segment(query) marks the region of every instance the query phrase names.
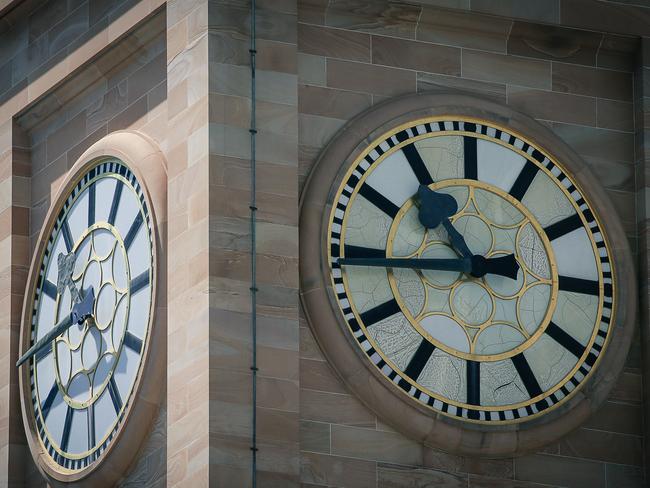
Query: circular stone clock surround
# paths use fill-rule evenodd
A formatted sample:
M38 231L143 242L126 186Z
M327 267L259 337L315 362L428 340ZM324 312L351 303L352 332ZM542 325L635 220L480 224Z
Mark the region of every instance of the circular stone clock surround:
M31 325L32 297L39 276L38 267L58 212L81 177L101 160L118 159L132 171L139 183L151 217L153 248L153 262L156 267L151 308L152 314L152 330L143 351L143 365L134 385L130 403L126 406L125 419L116 435L98 460L82 471L68 471L58 468L43 450L43 445L36 430L30 387L30 369L27 364L22 366L19 372L19 381L23 422L26 427L28 443L33 457L38 468L54 487L73 482L80 486L112 486L127 473L148 433L157 413L162 397L166 367L166 266L165 260L167 208L167 184L166 163L162 153L155 142L143 134L135 131L120 131L108 135L88 148L68 172L65 181L56 193L42 227L32 259L23 307L20 339L22 352L28 350Z
M326 148L310 174L302 194L300 218L300 271L301 301L309 323L323 352L349 389L385 422L406 435L427 445L454 453L492 457L516 455L539 448L561 437L584 422L602 403L616 381L625 361L631 340L636 311L636 284L632 259L620 220L598 181L578 156L554 134L534 120L509 108L484 99L454 94L421 94L389 101L362 114L347 124ZM563 167L579 186L607 230L610 255L615 263L615 300L618 305L606 352L588 381L566 401L544 415L537 416L525 422L494 425L468 423L434 412L405 395L400 395L369 362L349 333L337 305L329 274L327 239L329 217L336 192L350 166L372 142L388 131L414 120L435 116L466 117L484 120L503 127L532 141Z

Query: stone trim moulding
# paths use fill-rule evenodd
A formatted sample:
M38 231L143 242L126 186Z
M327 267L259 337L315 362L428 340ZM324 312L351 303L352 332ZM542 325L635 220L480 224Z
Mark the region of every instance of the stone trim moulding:
M348 388L384 422L411 438L426 445L457 454L486 457L502 457L518 455L538 449L560 438L583 423L606 399L624 365L631 342L637 307L635 268L619 217L597 179L572 149L549 130L531 118L502 105L475 97L453 94L422 94L408 96L383 103L362 114L344 126L322 153L306 182L300 204L300 298L307 320L325 356ZM397 394L378 370L369 363L353 340L340 314L335 312L336 302L329 275L326 242L329 215L336 192L347 169L369 143L394 127L415 119L449 114L470 116L490 120L527 136L554 158L581 184L581 189L598 213L608 231L610 250L616 263L616 298L618 309L608 349L588 382L567 401L551 412L526 422L492 426L467 424L431 411L405 395Z
M35 270L46 243L51 221L57 218L57 210L65 201L73 184L99 159L114 157L125 163L134 174L140 184L152 216L154 247L154 262L157 267L153 305L152 331L143 362L143 368L134 386L133 400L127 408L124 423L102 456L102 460L81 473L65 475L51 470L41 458L45 458L34 427L33 415L27 410L31 405L29 368L23 366L19 372L19 378L22 418L24 425L28 426L26 435L31 453L39 470L52 486L61 486L66 483L75 482L80 486L112 486L127 472L138 459L137 454L147 438L163 398L164 384L166 380L167 320L166 306L167 300L167 166L163 153L154 141L144 134L134 131L117 131L106 136L87 149L67 173L64 184L58 189L49 209L32 258L21 318L20 348L21 354L29 347L25 330L31 326L30 291L39 275Z
M359 28L384 25L432 25L438 21L435 15L425 15L437 12L456 16L457 20L466 19L485 19L482 23L472 23L471 28L484 33L495 33L495 25L489 20L512 21L517 23L532 24L558 32L595 33L614 34L623 38L637 38L648 35L650 31L647 20L648 14L646 7L607 0L573 0L561 6L557 0L557 17L553 20L544 15L537 15L529 10L528 15L522 15L527 6L520 7L518 2L503 2L505 5L485 7L454 5L433 5L425 0L406 1L368 0L341 0L324 4L319 0L300 0L301 9L310 13L312 17L348 19L348 26ZM553 49L560 47L550 45Z
M2 95L0 99L0 127L31 105L39 100L71 75L88 64L93 59L126 35L157 11L166 5L166 0L138 0L127 10L122 12L102 29L98 29L91 38L82 45L67 53L55 64L51 62L44 63L48 70L42 72L36 71L34 76L14 86ZM22 8L23 2L28 12L33 0L14 0L16 8L6 9L0 12L0 26L12 24L11 18L15 12L19 15L24 15Z

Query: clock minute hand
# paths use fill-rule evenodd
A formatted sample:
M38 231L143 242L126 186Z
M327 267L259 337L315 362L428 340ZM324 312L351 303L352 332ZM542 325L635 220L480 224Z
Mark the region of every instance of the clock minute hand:
M22 364L61 334L75 323L82 323L87 317L92 314L92 308L94 301L94 290L91 288L86 294L85 300L76 287L72 277L76 260L76 256L73 250L66 254L60 252L57 258L58 269L57 286L57 292L61 297L68 288L73 306L70 314L62 319L58 324L40 340L26 351L17 361L16 366L20 366Z
M471 260L466 258L458 259L402 258L339 258L338 263L342 265L351 265L381 267L404 268L449 271L456 271L470 273L472 269L472 265Z
M53 329L31 347L20 357L16 363L17 368L33 356L74 324L81 324L85 320L92 315L95 298L94 289L91 287L86 293L85 297L79 302L74 304L72 311L57 324L55 325Z
M481 278L487 274L492 274L507 277L511 279L516 279L519 270L519 266L513 253L509 255L489 258L478 255L471 258L449 259L407 258L339 258L338 263L342 265L352 265L378 267L405 268L431 270L466 272L477 278Z
M463 257L472 259L473 255L466 243L464 238L453 226L448 218L458 212L458 206L455 198L451 195L434 191L429 188L425 185L420 185L418 192L418 196L421 203L418 215L421 224L428 229L433 229L442 224L447 232L452 245Z

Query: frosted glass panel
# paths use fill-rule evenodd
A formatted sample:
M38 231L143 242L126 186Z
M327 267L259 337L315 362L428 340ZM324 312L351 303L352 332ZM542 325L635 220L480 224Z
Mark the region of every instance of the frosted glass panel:
M131 189L126 186L124 186L118 208L114 225L116 226L123 238L125 238L139 211L139 203L135 194Z
M95 438L98 440L104 438L111 428L117 417L108 389L105 389L101 396L99 398L94 404L95 434Z
M51 389L55 382L55 373L53 365L52 356L50 355L37 364L36 382L41 403L44 402Z
M150 268L151 258L150 243L148 237L148 232L146 227L143 222L128 252L129 266L130 267L131 279L135 278L141 273Z
M402 151L397 151L386 158L382 163L373 170L367 178L366 182L394 204L400 207L417 192L419 186L419 182Z
M48 430L53 440L58 444L60 444L62 438L63 428L65 422L65 418L68 407L67 403L64 401L60 391L58 391L50 409L45 422L47 430ZM44 402L45 398L41 398L42 402Z
M72 454L79 454L88 450L88 425L87 410L75 410L72 419L71 430L68 447L68 452Z
M479 180L496 186L507 192L511 190L512 186L522 169L526 161L524 157L507 148L496 143L480 139L477 139L477 168Z
M123 348L116 368L114 374L115 381L121 397L124 402L128 397L138 369L140 361L140 356L135 352L128 348Z
M150 295L150 287L148 285L131 297L131 301L129 311L129 318L128 329L134 334L139 337L145 337L145 327L148 322L149 317Z
M47 267L46 278L53 283L56 284L58 280L58 269L57 258L60 253L67 254L67 250L65 244L62 234L59 232L54 242L52 250L50 254L48 263Z
M87 227L88 219L88 190L84 190L74 203L67 216L67 220L71 233L73 241L75 244Z
M109 215L116 184L116 180L113 178L101 178L95 183L96 191L96 201L95 216L96 222L107 222Z
M556 239L551 242L557 262L558 273L561 275L584 279L597 280L598 276L595 259L591 242L584 227L580 228Z
M37 339L42 338L54 326L56 318L55 313L56 301L43 293L40 298L40 304L39 306L40 310L38 318Z

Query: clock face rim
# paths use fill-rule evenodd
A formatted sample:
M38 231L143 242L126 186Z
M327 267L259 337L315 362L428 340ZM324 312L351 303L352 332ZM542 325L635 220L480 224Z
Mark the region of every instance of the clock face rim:
M62 482L113 483L123 476L149 430L160 401L159 389L163 380L161 362L163 357L164 329L155 332L162 318L158 310L165 295L160 285L166 271L159 258L161 239L161 223L165 221L166 209L160 204L167 201L161 190L166 190L166 171L160 178L165 166L162 154L152 141L141 134L129 131L121 131L109 135L94 144L84 153L67 173L48 210L32 256L21 317L20 354L27 350L30 344L32 312L40 265L43 261L48 239L54 228L59 213L75 187L91 169L107 161L116 161L132 172L140 186L140 190L147 206L151 226L149 234L152 255L150 272L151 282L151 298L147 338L143 343L140 364L131 388L130 398L124 407L112 440L97 459L82 470L71 471L55 463L45 451L36 427L36 419L30 389L31 361L20 367L19 380L22 416L29 447L36 465L47 478ZM159 186L164 179L165 189Z
M311 329L324 354L343 381L371 411L397 430L428 445L459 454L500 457L519 454L539 448L557 439L582 423L606 397L617 375L605 375L605 370L620 373L629 347L636 310L636 292L634 282L634 270L627 242L612 205L603 194L599 183L579 157L562 141L539 123L525 115L497 103L469 95L447 94L420 94L407 96L386 102L365 112L349 123L324 150L309 175L301 196L300 229L300 247L301 305ZM395 390L353 342L338 307L330 280L326 246L330 214L336 194L346 173L371 143L395 128L419 119L442 116L480 119L498 126L507 126L510 133L521 134L556 161L560 161L562 169L576 182L605 227L610 241L610 259L614 262L617 285L615 297L619 309L612 325L607 353L585 387L553 411L528 421L501 425L474 424L435 413Z
M533 398L510 405L476 406L457 400L451 400L431 390L409 377L388 358L386 354L368 332L368 325L364 325L359 313L351 296L349 281L350 269L341 276L344 291L331 295L336 301L341 315L346 315L341 300L341 294L349 302L356 321L360 325L363 335L357 337L358 343L362 340L372 346L367 355L370 360L370 351L376 351L387 368L398 375L392 380L393 385L398 393L413 397L412 393L397 386L398 376L409 384L419 394L424 393L431 401L435 400L444 405L444 409L433 407L437 403L425 405L438 414L470 423L489 425L503 425L530 421L533 417L547 415L550 411L559 408L580 390L597 369L611 339L610 326L601 349L582 380L560 400L542 410L533 413L527 412L520 417L514 416L543 400L546 404L546 399L575 378L586 362L599 330L599 325L604 318L602 313L604 298L603 292L598 294L597 319L590 331L588 345L577 361L556 385ZM372 162L365 171L360 166L370 163L364 158L383 142L398 134L417 126L434 125L441 123L467 123L478 124L502 131L517 138L535 149L539 148L546 161L548 153L535 144L528 138L512 131L500 124L473 117L453 115L442 115L412 120L391 129L372 141L360 155L352 162L336 192L334 202L338 202L336 207L333 206L328 219L328 237L333 240L337 234L343 243L345 239L345 222L348 210L353 205L360 188L374 169L378 168L385 160L401 148L414 142L443 136L472 137L496 143L523 156L524 151L502 141L462 129L447 129L416 135L396 144ZM546 250L552 252L548 257L551 270L551 295L544 319L528 340L513 349L503 353L481 357L474 354L448 351L449 347L430 340L428 334L421 332L422 325L416 324L409 310L402 306L400 299L394 292L393 280L388 277L395 300L400 304L400 310L415 329L428 341L456 358L472 360L476 362L490 361L514 356L532 347L543 334L551 320L558 295L557 268L557 260L551 249L550 242L541 229L541 225L520 200L517 209L525 215L530 213L531 222L538 232ZM546 173L563 193L579 216L582 228L590 232L589 225L583 211L567 189L561 186L556 176L540 161L535 160L535 164L542 173ZM505 194L504 190L481 180L471 181L465 178L442 179L428 186L432 188L460 182L472 186L483 187L498 194ZM612 279L614 283L616 271L614 263L609 259L609 247L606 233L599 230L603 228L598 214L593 214L606 249L607 262L612 272ZM349 200L345 205L341 234L334 232L333 228L336 217L336 213L341 205L341 197L344 191ZM594 254L599 283L603 275L602 262L596 258L599 254L594 236L589 234L589 245ZM500 420L479 418L479 415L491 416L491 412L502 412L513 417ZM391 225L388 240L393 231L398 218L405 208L412 205L412 201L407 200L400 208ZM561 169L561 174L577 185L552 158L550 163ZM333 262L332 246L327 247L327 262ZM610 308L611 317L616 318L616 301ZM351 321L346 321L351 335L355 334ZM330 271L332 288L336 288L336 279ZM353 179L358 179L355 184L349 182ZM348 198L349 188L354 188ZM386 250L392 248L389 241ZM533 160L532 156L528 155L527 160ZM472 418L471 413L476 414L476 418ZM352 178L352 174L360 176Z

